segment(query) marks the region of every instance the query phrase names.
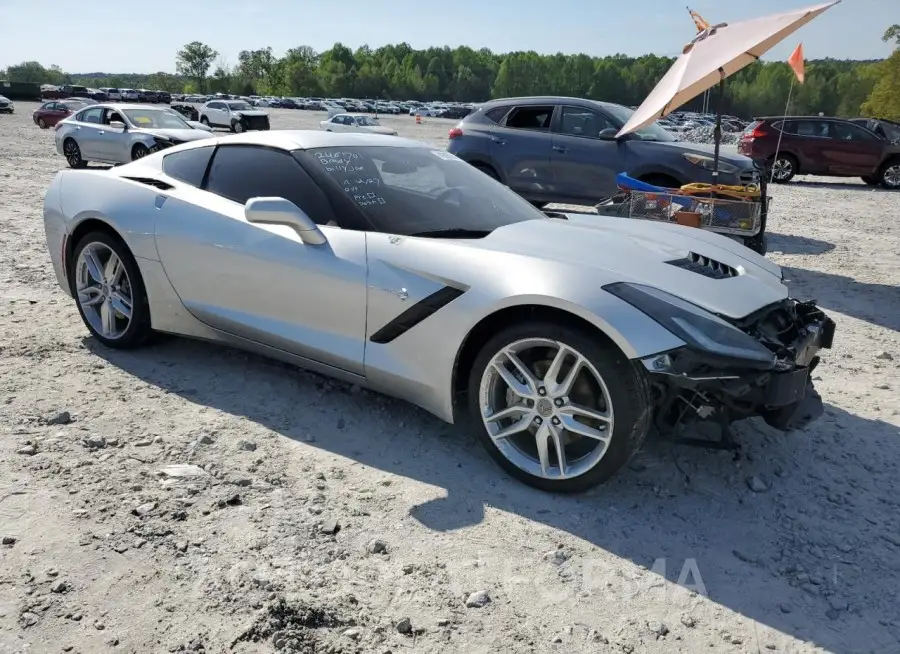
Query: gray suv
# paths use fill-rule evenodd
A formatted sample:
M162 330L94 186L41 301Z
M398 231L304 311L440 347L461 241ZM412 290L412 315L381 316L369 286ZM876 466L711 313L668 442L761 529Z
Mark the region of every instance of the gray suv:
M524 97L494 100L481 105L449 132L449 151L502 182L538 206L548 203L594 204L616 193L616 174L623 172L649 183L667 187L676 187L693 182L710 183L712 179L713 146L683 142L655 123L617 140L615 135L633 113L631 109L615 104L567 97ZM719 183L729 185L746 184L758 181L758 173L750 157L724 151L720 156Z

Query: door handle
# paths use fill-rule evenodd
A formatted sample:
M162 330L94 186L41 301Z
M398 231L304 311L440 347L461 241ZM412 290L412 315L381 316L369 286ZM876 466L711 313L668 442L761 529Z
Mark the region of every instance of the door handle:
M492 141L497 144L501 145L505 145L505 140L496 137L492 137Z
M560 146L552 146L552 149L557 152L564 153L568 151L566 147Z

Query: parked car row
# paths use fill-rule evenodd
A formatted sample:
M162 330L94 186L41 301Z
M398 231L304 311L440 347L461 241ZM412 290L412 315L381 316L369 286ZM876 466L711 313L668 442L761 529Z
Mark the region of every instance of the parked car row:
M41 85L41 100L53 100L77 97L89 98L101 102L113 101L160 103L170 103L172 98L168 92L156 90L104 87L93 89L78 85L64 85L60 86L48 85Z

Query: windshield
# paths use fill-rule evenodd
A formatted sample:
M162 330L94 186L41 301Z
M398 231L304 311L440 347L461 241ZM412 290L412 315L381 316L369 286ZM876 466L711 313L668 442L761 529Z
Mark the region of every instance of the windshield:
M245 102L227 102L228 105L232 111L252 110L252 106Z
M632 133L642 140L649 141L665 141L669 142L678 140L672 134L665 129L654 122ZM630 118L633 115L634 111L626 107L615 104L604 104L603 109L619 121L623 126Z
M430 232L464 231L485 234L506 225L533 219L545 219L545 215L520 196L450 153L423 147L368 146L364 147L319 148L295 152L310 172L356 205L376 232L402 235L426 235Z
M379 122L373 118L366 116L356 116L355 118L357 123L361 126L380 126Z
M129 109L122 111L131 123L137 127L141 128L172 129L192 129L182 117L171 111L156 109Z

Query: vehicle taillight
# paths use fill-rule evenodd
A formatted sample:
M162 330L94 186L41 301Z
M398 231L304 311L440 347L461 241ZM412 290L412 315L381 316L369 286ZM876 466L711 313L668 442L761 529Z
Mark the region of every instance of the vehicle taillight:
M758 122L746 130L741 136L741 140L748 141L758 138L766 137L769 133L765 128L765 123Z
M463 136L463 130L459 127L455 127L450 129L448 135L449 139L454 139L459 138Z

